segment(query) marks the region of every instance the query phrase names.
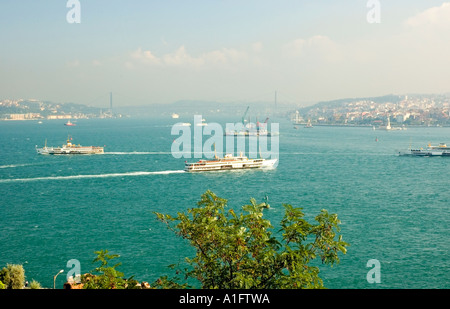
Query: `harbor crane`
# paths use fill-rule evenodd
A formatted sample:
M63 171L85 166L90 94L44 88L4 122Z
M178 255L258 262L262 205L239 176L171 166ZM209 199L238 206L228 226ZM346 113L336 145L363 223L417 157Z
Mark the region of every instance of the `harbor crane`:
M245 118L248 112L249 108L249 106L248 106L243 116L242 117L242 124L245 124Z

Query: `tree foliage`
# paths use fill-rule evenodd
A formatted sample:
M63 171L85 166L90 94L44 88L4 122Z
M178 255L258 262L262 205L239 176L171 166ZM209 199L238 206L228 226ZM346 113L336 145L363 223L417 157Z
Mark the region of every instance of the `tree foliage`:
M116 254L109 254L109 250L102 250L100 251L96 251L97 257L92 261L95 263L100 262L100 266L95 268L91 273L85 274L81 276L81 280L84 289L132 289L140 286L138 282L131 277L127 279L123 278L124 274L116 269L122 263L117 263L112 266L108 263L114 259L120 256Z
M37 281L33 279L30 283L29 288L32 289L42 289L42 288L41 284Z
M8 289L23 289L23 288L25 284L25 271L22 265L14 264L7 264L7 266L3 268L0 272L0 282L2 282L2 286L7 288Z
M227 200L219 197L209 190L202 195L197 208L190 209L185 213L178 213L176 217L167 214L155 213L158 219L179 236L187 240L195 248L196 254L194 258L185 258L190 267L177 271L185 274L184 280L192 278L197 279L203 289L245 289L258 288L265 289L288 288L323 288L323 282L319 277L319 268L310 264L314 259L319 258L323 264L334 264L339 262L338 252L346 253L347 242L342 241L342 236L338 235L340 222L336 214L330 214L324 209L315 218L316 223L312 224L306 221L301 208L295 208L288 204L284 204L285 213L281 223L280 235L276 236L272 233L273 227L269 220L263 219L263 210L270 207L266 202L258 204L252 198L249 204L242 207L242 212L238 214L232 209L226 210ZM175 285L175 279L165 279L159 283Z

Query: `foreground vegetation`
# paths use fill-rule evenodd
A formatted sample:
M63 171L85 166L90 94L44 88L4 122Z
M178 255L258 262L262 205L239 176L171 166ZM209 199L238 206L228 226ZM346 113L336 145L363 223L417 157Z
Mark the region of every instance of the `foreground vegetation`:
M295 208L291 205L284 204L285 213L280 223L281 229L276 236L272 233L273 227L269 220L263 219L263 211L270 207L266 202L258 204L253 198L248 205L244 205L240 214L231 209L227 210L227 201L208 190L202 195L197 207L173 216L167 214L155 213L158 219L178 236L188 241L196 253L194 257L186 258L186 265L182 270L175 265L170 265L175 271L174 278L162 277L150 284L137 282L134 277L124 278L124 274L117 270L121 263L111 264L119 255L109 254L108 250L97 251L93 263L101 263L91 273L83 274L77 288L90 289L176 288L233 289L248 289L323 288L323 282L319 275L319 268L310 264L318 258L324 264L332 265L339 262L339 253L345 254L348 244L342 240L342 236L338 235L340 222L336 214L330 214L324 209L315 218L315 224L306 221L301 208ZM0 279L7 288L20 288L20 281L23 287L24 276L14 275L17 271L11 271L15 267L10 266L9 277L0 272Z

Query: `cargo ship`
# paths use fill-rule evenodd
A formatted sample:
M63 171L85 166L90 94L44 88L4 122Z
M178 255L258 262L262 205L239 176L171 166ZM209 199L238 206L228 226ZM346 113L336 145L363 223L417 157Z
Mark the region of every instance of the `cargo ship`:
M86 146L76 145L71 142L72 138L69 136L65 145L63 145L60 147L48 147L45 141L45 146L41 148L36 147L37 154L48 155L78 155L82 154L86 155L91 154L104 154L104 147L92 146Z
M260 158L254 159L250 159L242 155L242 152L239 156L235 157L231 154L224 155L224 158L218 158L217 155L214 159L206 160L200 160L195 163L185 163L185 171L188 172L217 171L226 170L266 168L270 168L274 166L278 159L266 159Z

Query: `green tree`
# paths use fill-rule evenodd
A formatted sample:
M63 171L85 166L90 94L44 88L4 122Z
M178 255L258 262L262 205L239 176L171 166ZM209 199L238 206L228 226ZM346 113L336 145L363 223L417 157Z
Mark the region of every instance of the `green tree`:
M11 264L7 264L7 266L3 268L0 272L0 281L3 282L7 289L23 289L25 282L25 271L22 265Z
M107 250L102 250L100 251L96 251L97 257L93 260L93 264L94 263L100 262L100 266L95 268L92 272L94 273L98 273L97 275L89 273L81 276L81 283L83 283L83 289L132 289L138 287L138 282L131 277L127 279L123 278L124 274L116 269L122 263L118 263L112 266L108 263L114 259L119 257L119 255L113 254L107 254L110 252Z
M175 285L174 281L196 279L202 288L239 289L259 288L264 289L295 288L323 288L323 282L319 277L319 268L310 264L314 259L320 258L323 264L333 264L339 262L338 252L346 253L347 242L342 241L342 236L338 235L340 222L336 214L330 214L324 209L315 217L316 225L306 221L301 208L296 208L284 203L285 213L280 225L281 229L277 238L272 232L273 228L269 220L263 219L263 211L270 206L266 203L257 204L252 198L249 205L242 206L243 213L238 214L232 209L226 211L227 201L208 190L202 195L197 208L190 209L185 213L178 213L175 217L167 214L155 213L158 219L179 236L189 241L196 251L195 257L186 259L188 266L182 270L177 270L177 274L185 274L184 279L176 277L171 279L158 280L160 286Z

